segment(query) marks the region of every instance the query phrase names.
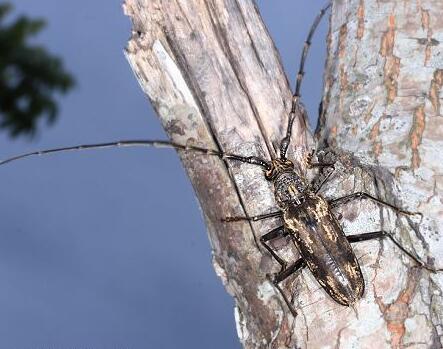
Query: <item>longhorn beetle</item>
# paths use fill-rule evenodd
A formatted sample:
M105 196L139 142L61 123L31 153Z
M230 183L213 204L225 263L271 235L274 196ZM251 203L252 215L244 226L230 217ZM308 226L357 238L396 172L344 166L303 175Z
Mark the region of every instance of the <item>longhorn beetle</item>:
M281 266L281 270L272 278L272 282L279 291L294 317L297 313L279 284L288 277L307 266L319 283L334 301L345 306L353 306L363 295L365 284L357 259L351 247L352 243L375 239L388 238L404 253L422 267L432 272L441 271L427 264L408 251L387 231L375 231L350 236L346 236L330 209L355 199L369 199L402 215L413 215L417 213L404 210L364 192L358 192L328 201L318 193L331 175L332 171L320 182L308 184L302 174L297 171L292 161L287 158L287 151L290 143L293 124L297 115L302 115L305 119L307 114L300 100L300 92L304 71L304 66L314 33L321 19L332 4L328 3L316 17L310 29L303 49L285 135L281 141L277 158L269 160L255 156L242 156L191 145L184 145L166 141L144 140L133 140L82 145L44 150L24 154L0 161L1 165L27 157L67 151L120 146L142 146L167 147L182 151L194 152L230 160L242 162L261 167L264 172L265 179L273 183L275 198L280 210L272 213L248 217L228 217L222 218L225 222L248 221L256 221L276 217L283 218L283 225L276 228L261 237L260 241L264 247ZM288 266L270 245L270 241L288 235L294 242L300 254L300 258ZM311 160L309 166L319 168L334 168L334 163L315 162Z

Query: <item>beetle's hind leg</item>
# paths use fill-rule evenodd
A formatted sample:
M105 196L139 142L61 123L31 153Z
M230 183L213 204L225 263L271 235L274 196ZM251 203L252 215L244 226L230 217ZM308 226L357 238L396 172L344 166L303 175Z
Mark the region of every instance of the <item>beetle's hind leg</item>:
M282 281L288 277L296 271L305 265L303 259L301 258L287 268L287 263L280 257L278 255L268 243L269 241L291 235L284 229L283 225L272 230L264 235L260 238L260 242L281 266L280 272L276 274L273 280L274 283L278 283Z
M301 270L306 266L306 261L301 258L287 268L282 270L271 278L271 281L276 288L277 288L292 314L295 318L297 316L297 312L293 306L291 302L285 294L283 290L280 286L279 283L283 281L290 276L297 272Z
M283 281L287 278L300 270L306 266L305 261L301 258L294 263L287 267L287 263L276 253L268 243L270 241L279 238L285 237L290 234L284 229L283 225L272 230L260 238L260 242L273 257L281 266L281 270L277 273L272 276L268 276L273 284L278 290L282 296L293 316L298 315L292 304L280 286L279 283Z
M402 244L395 239L392 234L386 231L377 231L371 232L366 233L347 236L348 242L353 243L360 242L375 239L389 238L398 248L410 258L416 262L419 266L429 271L434 273L443 271L443 269L438 269L420 259L419 257L412 253L402 246Z

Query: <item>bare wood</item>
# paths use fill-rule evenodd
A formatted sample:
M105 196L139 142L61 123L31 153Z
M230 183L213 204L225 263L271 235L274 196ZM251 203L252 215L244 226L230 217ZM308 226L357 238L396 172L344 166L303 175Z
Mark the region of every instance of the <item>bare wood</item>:
M321 145L330 144L356 153L357 159L345 156L342 164L344 176L337 176L325 189L325 195L334 196L364 189L388 198L399 197L394 203L411 211L418 210L426 214L422 224L404 218L398 219L368 203L350 205L343 213L346 232L358 234L375 229L381 215L386 226L396 227L401 241L422 256L433 255L435 265L442 267L442 247L434 233L443 230L440 196L443 161L439 160L437 133L441 131L439 95L442 81L440 48L433 39L443 42L441 18L433 14L443 10L439 0L422 0L420 9L416 3L394 6L395 1L350 0L334 2L330 37L324 101L325 108L318 135ZM257 243L259 237L278 225L276 221L222 223L223 216L254 215L275 211L271 190L258 167L191 154L180 154L203 210L213 251L214 268L237 303L235 314L240 339L245 348L294 348L345 347L353 342L358 347L399 348L409 343L426 343L429 347L438 348L443 329L441 288L443 278L416 269L390 243L368 242L355 247L361 259L367 286L364 299L357 305L356 314L336 304L326 296L309 273L303 273L297 280L288 280L285 289L296 293L295 304L301 315L294 319L278 293L266 278L267 273L276 272L279 267ZM252 1L218 0L160 1L126 0L124 7L133 24L132 36L125 53L143 90L150 99L171 139L176 142L193 144L244 155L273 156L284 133L291 102L291 92L273 44ZM288 157L302 162L307 146L313 142L301 123L296 123ZM351 168L358 163L364 170ZM292 256L289 247L285 256ZM424 72L416 75L417 67Z
M277 53L253 1L147 1L127 0L123 8L133 21L133 34L125 52L142 88L150 99L171 139L178 143L194 142L199 145L245 155L258 155L268 159L274 154L284 133L291 104L291 93ZM253 215L276 211L270 186L264 181L263 171L255 166L219 160L191 154L181 154L182 161L192 182L204 214L213 251L213 262L228 291L237 300L235 314L241 340L245 347L254 348L273 342L280 347L289 336L293 319L285 315L288 310L276 290L265 275L278 269L269 256L258 244L258 238L275 225L276 221L221 223L223 216ZM302 158L307 134L296 124L290 155ZM298 150L295 154L294 145Z

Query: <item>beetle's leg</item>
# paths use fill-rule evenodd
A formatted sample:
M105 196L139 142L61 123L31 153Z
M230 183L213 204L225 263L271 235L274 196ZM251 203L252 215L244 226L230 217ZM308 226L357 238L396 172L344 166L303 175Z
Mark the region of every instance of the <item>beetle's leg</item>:
M319 162L319 166L328 167L332 168L332 170L327 173L321 180L316 183L311 183L311 189L316 193L318 193L322 187L328 180L335 170L333 164L320 164Z
M289 309L294 317L296 317L297 313L292 304L283 291L279 284L281 282L291 275L297 272L305 267L306 265L305 261L301 258L294 263L292 265L276 274L271 281L272 281L273 284L278 290L282 296Z
M284 237L290 234L285 230L283 225L274 229L261 237L260 241L263 245L277 261L281 266L281 271L274 275L274 276L271 280L273 284L279 291L292 314L295 317L297 314L290 301L285 294L279 284L281 282L291 275L295 273L305 267L305 261L301 258L287 268L286 266L286 262L278 256L271 246L268 245L267 242L274 239Z
M281 211L276 211L278 212L274 212L261 215L253 216L247 217L249 216L238 216L226 217L222 219L223 222L227 222L246 221L257 221L269 218L277 217L281 217L284 213Z
M418 212L413 212L402 209L395 206L387 202L381 200L367 193L363 192L358 192L339 198L328 201L331 207L335 207L339 205L344 204L352 200L364 198L365 199L369 199L379 204L390 208L397 212L397 213L407 215L418 215L422 216L422 214Z
M314 162L312 159L315 153L315 152L314 148L307 156L307 158L306 163L308 168L313 168L334 167L335 162L329 162L329 163L318 161L320 162Z
M306 265L305 261L301 258L292 264L287 268L281 271L274 276L273 283L276 284L280 283L293 274L306 266Z
M329 163L313 162L308 162L308 167L311 168L317 168L330 167L334 167L334 165L333 163Z
M388 237L398 248L410 258L416 262L419 266L431 272L438 272L443 271L443 269L437 269L427 263L423 261L417 256L406 249L394 238L392 234L386 231L377 231L371 232L366 233L347 236L348 241L351 243L360 242L375 239L379 239Z
M286 268L287 263L281 258L277 255L277 253L273 250L271 246L266 243L270 241L275 239L284 237L288 235L287 231L284 228L284 226L280 226L272 230L261 237L260 240L261 243L266 249L274 258L281 266L281 271L285 270Z
M317 177L316 180L315 180L310 183L310 187L313 192L318 193L322 187L328 180L335 170L334 165L335 162L330 163L322 162L313 162L312 159L314 154L313 150L307 157L307 167L310 168L317 168L321 169L326 168L330 168L329 172L325 173L321 173L322 177Z

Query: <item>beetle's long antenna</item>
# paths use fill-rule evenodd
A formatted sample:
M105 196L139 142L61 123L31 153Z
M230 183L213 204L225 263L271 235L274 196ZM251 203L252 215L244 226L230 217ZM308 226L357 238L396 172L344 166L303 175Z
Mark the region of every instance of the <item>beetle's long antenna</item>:
M300 60L299 70L297 76L296 85L295 89L294 96L300 97L300 93L301 85L304 74L304 67L307 56L312 43L312 38L322 18L327 11L332 5L332 2L328 2L321 10L316 17L312 24L306 40L305 40L303 49L302 54Z
M234 160L260 166L266 169L269 169L270 165L268 161L254 156L250 156L246 157L238 155L216 151L217 150L208 149L192 145L184 145L173 142L158 140L123 140L119 141L103 143L88 144L66 147L49 149L31 152L22 154L0 161L0 165L2 165L21 159L33 156L39 156L54 153L83 150L116 147L145 147L168 148L172 148L181 151L187 151L200 153L202 154L216 156L222 159Z
M282 140L280 146L280 158L285 160L287 150L289 146L290 141L292 132L292 127L296 116L296 112L298 111L297 115L298 114L303 114L303 118L306 119L307 115L305 110L303 106L300 102L300 94L301 84L303 79L304 73L304 67L307 56L311 45L311 41L316 29L322 18L327 11L332 5L332 2L328 2L321 10L316 17L311 27L306 40L305 39L303 50L301 56L298 74L297 75L295 91L292 98L292 103L288 123L286 135Z

